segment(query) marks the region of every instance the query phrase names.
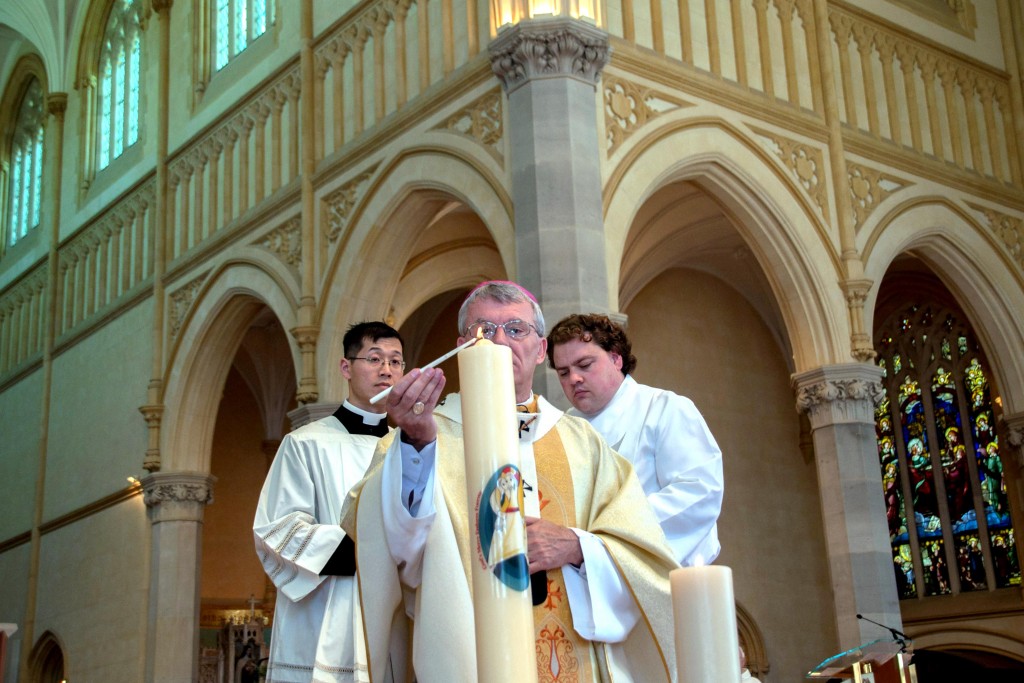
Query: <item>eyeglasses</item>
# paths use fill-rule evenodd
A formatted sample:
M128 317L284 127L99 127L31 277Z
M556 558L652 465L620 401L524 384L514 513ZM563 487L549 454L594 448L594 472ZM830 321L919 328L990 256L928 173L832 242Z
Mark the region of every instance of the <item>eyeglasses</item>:
M535 326L529 323L519 320L511 320L499 325L489 321L479 321L469 326L467 336L480 336L488 340L493 339L499 328L503 329L505 334L509 339L518 340L529 336L532 330L536 330Z
M377 370L381 368L384 363L387 363L389 368L393 371L403 370L407 364L403 360L395 359L387 360L380 356L374 355L366 357L350 357L349 360L362 360L368 363L372 369Z

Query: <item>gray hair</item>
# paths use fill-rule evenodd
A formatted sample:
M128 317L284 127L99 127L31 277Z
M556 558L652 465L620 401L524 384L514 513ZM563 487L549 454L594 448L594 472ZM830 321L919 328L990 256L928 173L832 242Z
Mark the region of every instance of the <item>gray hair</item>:
M508 281L490 281L478 285L466 298L459 309L458 318L459 334L464 335L468 334L467 317L468 306L473 302L483 299L492 300L502 304L521 303L529 303L533 310L534 319L533 323L539 336L544 337L546 333L545 323L542 311L534 296L518 284Z

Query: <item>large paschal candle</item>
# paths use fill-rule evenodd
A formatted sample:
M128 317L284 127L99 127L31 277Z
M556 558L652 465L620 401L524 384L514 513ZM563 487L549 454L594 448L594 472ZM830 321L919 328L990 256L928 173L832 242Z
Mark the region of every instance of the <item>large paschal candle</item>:
M675 569L670 574L675 630L676 653L679 683L731 683L740 681L739 648L731 568L722 566L695 566Z
M473 592L478 680L484 683L536 681L535 641L523 502L523 482L520 470L518 443L518 424L511 349L483 339L458 354L468 509L470 520Z

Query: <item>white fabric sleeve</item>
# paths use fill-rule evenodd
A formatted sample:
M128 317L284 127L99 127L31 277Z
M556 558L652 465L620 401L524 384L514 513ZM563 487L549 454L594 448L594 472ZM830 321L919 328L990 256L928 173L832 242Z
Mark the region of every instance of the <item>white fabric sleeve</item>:
M575 629L580 636L587 640L611 643L624 641L640 618L640 613L625 581L612 560L603 542L595 535L572 527L579 538L584 559L579 570L569 565L561 567Z
M720 549L715 527L721 511L724 488L723 465L721 451L699 411L689 399L674 395L657 422L658 435L654 446L657 480L661 488L648 496L648 500L666 535L666 539L676 559L684 565L694 564L700 554L699 562L706 564L714 560Z
M292 601L302 600L328 577L318 575L346 535L337 522L322 524L316 517L316 485L310 458L315 457L316 443L299 441L288 435L283 440L262 488L253 524L254 537L257 554L268 576L282 594Z
M402 583L412 588L418 587L422 580L422 564L424 547L436 513L434 505L436 484L435 467L436 442L429 443L422 451L417 452L413 446L401 442L397 434L385 456L382 474L383 519L386 537L392 557L396 564ZM411 492L413 499L410 512L409 497Z

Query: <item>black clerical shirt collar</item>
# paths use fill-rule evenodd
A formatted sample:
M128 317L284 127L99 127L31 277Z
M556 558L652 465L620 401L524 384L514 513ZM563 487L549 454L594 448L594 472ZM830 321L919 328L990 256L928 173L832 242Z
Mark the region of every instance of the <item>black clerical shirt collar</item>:
M333 414L342 424L350 434L359 434L382 437L388 433L387 413L372 413L356 407L346 400Z

